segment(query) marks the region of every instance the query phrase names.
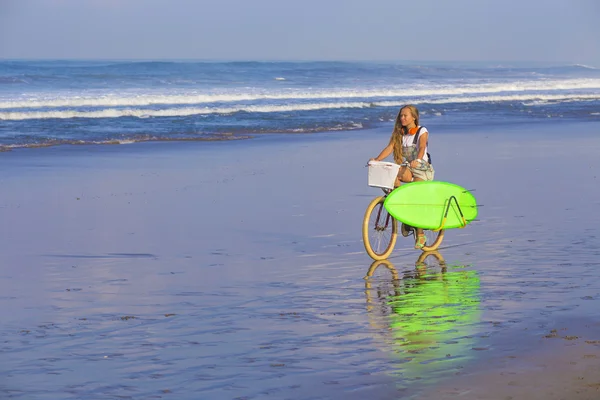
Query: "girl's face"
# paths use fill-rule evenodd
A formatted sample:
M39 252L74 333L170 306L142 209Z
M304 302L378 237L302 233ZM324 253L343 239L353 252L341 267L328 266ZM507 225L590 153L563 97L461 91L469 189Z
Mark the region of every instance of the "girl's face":
M407 127L412 125L415 121L415 119L412 114L410 109L406 108L401 110L400 119L402 126Z

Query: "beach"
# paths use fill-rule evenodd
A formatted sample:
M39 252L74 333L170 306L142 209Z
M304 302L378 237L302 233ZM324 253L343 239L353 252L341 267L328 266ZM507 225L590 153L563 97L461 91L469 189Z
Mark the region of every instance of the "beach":
M189 399L330 399L387 398L599 399L598 360L600 353L599 213L600 197L600 121L539 121L452 126L439 119L423 120L431 132L430 147L437 178L472 190L480 205L478 220L466 228L448 231L439 252L422 260L409 239L401 238L385 266L374 264L364 250L360 230L365 208L382 191L367 186L367 160L376 156L388 141L391 124L370 129L305 134L257 135L254 139L207 142L154 142L125 145L73 145L14 150L0 154L0 219L1 344L0 391L3 398L42 399L166 398Z

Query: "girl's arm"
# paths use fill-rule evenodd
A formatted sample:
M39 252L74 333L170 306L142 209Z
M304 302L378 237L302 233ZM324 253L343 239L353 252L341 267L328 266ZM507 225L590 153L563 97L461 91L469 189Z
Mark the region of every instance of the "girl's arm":
M423 158L425 154L425 150L427 145L428 137L428 132L424 132L420 134L419 141L419 150L417 155L417 159L412 161L411 164L411 168L415 168L419 166L419 161L416 160L423 160Z
M390 142L381 152L374 160L376 161L380 161L386 158L393 152L394 144Z
M419 140L419 150L418 152L417 159L424 159L428 138L428 132L425 132L420 135Z

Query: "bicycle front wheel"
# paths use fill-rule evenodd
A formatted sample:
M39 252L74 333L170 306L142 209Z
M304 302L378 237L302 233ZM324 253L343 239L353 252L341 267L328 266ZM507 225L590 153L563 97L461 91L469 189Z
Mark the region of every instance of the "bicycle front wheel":
M375 260L382 260L388 258L394 248L397 239L398 223L387 211L384 206L385 197L381 196L374 199L368 206L364 216L362 232L363 242L366 250L370 257Z

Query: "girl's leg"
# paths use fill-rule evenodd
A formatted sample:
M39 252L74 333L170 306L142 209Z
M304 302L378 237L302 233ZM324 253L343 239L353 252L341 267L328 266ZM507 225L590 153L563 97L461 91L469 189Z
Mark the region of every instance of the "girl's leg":
M406 167L401 167L399 171L397 180L399 179L401 182L408 183L413 181L413 176L411 171Z
M416 229L417 237L416 235L415 249L420 249L424 247L426 243L426 237L425 237L423 229L419 228Z
M423 229L417 227L416 232L416 236L415 249L420 249L424 247L426 243L426 237L425 237ZM422 181L426 180L421 177L417 177L415 176L413 182Z
M417 227L416 232L416 236L415 249L419 249L423 247L426 243L426 238L424 234L423 229ZM414 177L414 182L421 181L423 181L423 179L419 177Z

